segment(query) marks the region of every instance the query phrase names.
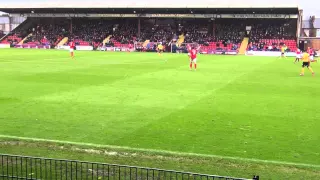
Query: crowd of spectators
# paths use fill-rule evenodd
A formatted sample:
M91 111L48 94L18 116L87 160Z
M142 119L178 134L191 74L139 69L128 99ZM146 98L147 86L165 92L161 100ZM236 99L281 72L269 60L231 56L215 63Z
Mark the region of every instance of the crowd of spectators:
M2 39L0 43L5 44L11 44L9 45L13 46L17 44L26 36L27 32L26 30L20 29L16 29L14 30L7 35L4 39ZM2 32L2 35L2 36L0 35L1 38L3 36L4 36L3 32L1 31L0 34Z
M112 26L108 21L98 20L80 19L78 20L73 22L72 30L73 31L69 33L69 38L70 40L74 40L76 45L91 45L95 46L100 45L110 32L111 32Z
M22 36L20 32L13 32L11 33L5 38L1 41L1 43L6 44L11 44L9 45L13 46L17 44L21 41L23 36Z
M284 21L264 21L264 23L256 23L243 20L219 20L215 21L201 20L184 20L179 22L172 20L143 20L141 23L140 36L138 34L138 26L135 21L127 19L114 19L110 20L104 19L94 19L81 18L74 19L71 26L70 20L62 20L58 24L42 21L35 23L31 27L23 31L16 30L7 37L2 43L16 44L29 34L33 34L27 38L24 43L47 45L55 46L64 37L69 37L69 39L75 41L76 45L91 45L95 47L104 45L118 47L122 47L126 45L132 45L136 42L143 42L147 40L151 42L162 42L167 48L173 41L178 39L179 35L184 34L184 43L197 43L212 48L220 49L226 48L234 50L239 48L244 36L249 34L250 39L248 48L254 50L277 50L281 44L287 44L289 49L294 49L295 44L294 40L295 36L295 30L291 23ZM252 28L250 34L247 33L246 27L249 23ZM110 40L105 44L101 43L109 36L111 36ZM147 44L149 48L154 49L154 44Z
M115 24L113 27L111 35L112 35L111 42L111 43L116 44L133 44L137 37L136 38L137 33L137 29L136 24L126 23L122 24Z
M288 48L288 51L295 51L296 49L296 41L295 34L296 30L292 23L288 23L280 21L276 21L274 22L266 22L252 25L252 27L250 35L250 42L248 46L249 51L250 50L265 51L279 51L281 47L281 46L285 44Z
M226 49L237 50L245 34L245 28L243 24L231 21L220 21L214 22L208 21L197 23L197 21L189 22L183 25L181 32L185 35L185 43L196 43L201 44L209 49Z
M289 24L257 24L252 26L251 35L251 41L253 42L257 42L261 39L291 39L295 38L295 31L296 29Z
M185 36L185 42L188 43L192 43L196 42L202 44L203 44L203 42L209 41L210 37L211 38L213 37L209 35L209 33L207 25L202 25L204 26L198 25L186 25L182 30L182 31Z
M65 26L61 26L57 25L53 26L52 24L37 24L29 29L30 35L24 42L24 44L37 45L47 45L54 46L67 34L68 34L67 28Z
M173 27L170 26L172 25L156 25L153 31L153 33L150 39L150 41L154 42L158 42L167 43L171 41L172 39L176 37L176 32Z
M176 37L176 31L172 24L156 23L156 24L148 22L144 22L146 23L142 24L140 36L137 40L141 42L146 41L144 40L149 40L152 42L158 42L167 43L171 41L172 39Z
M244 24L216 24L215 31L216 37L215 41L223 41L228 44L233 43L231 44L236 44L241 43L245 34L245 28Z

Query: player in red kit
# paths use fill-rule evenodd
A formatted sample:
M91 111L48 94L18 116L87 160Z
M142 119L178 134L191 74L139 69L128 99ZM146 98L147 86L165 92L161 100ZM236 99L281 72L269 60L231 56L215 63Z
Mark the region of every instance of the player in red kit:
M190 53L192 49L190 45L188 44L186 47L187 49L189 60L191 60Z
M69 44L70 48L70 54L71 58L74 58L74 52L75 44L72 40Z
M296 53L296 58L294 63L299 62L299 61L302 57L301 54L301 50L297 48Z
M193 46L189 52L190 62L190 70L192 70L192 64L194 64L194 68L196 71L197 67L197 62L196 64L197 60L197 57L198 49L197 49L194 47Z
M315 54L313 49L309 47L308 48L308 52L310 60L310 62L317 62L317 60L314 60L314 54Z
M128 47L127 51L128 51L129 54L131 52L133 48L132 44L129 44Z

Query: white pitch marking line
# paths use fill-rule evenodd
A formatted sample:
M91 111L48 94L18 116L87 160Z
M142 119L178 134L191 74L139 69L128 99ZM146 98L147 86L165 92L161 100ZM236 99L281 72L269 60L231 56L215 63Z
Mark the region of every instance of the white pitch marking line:
M48 58L33 60L26 60L22 62L35 61L47 60L51 60L66 59L72 59L69 57L70 58L66 57L63 57L59 58ZM11 58L9 57L7 58L1 58L0 60L7 60ZM17 60L13 59L9 61L16 62L16 61ZM16 59L19 60L23 60L26 58L18 58L20 59Z
M20 59L16 60L6 61L1 61L1 59L0 58L0 63L33 63L60 63L58 64L63 63L67 61L40 61L43 60L54 60L71 59L69 58L50 58L48 59L30 60L25 60L25 61ZM130 62L112 61L104 61L107 63L96 64L98 65L113 65L130 64L157 64L161 62L159 61L146 61ZM95 64L91 64L94 65L96 65ZM5 60L7 59L2 59ZM75 60L76 62L76 59Z
M13 61L15 62L11 61L3 62L0 61L0 63L18 63L16 62L21 63L26 63L41 64L39 63L44 64L61 64L65 62L62 61L55 61L57 62L53 61L42 62L36 61ZM93 64L89 64L92 65L119 65L124 64L122 65L129 64L138 64L136 65L143 64L158 64L161 62L141 62L137 63L133 62L125 62L123 63L119 62L121 63L117 62L119 63L113 62L107 62L109 63Z
M54 140L38 138L24 137L15 136L7 135L1 135L0 133L0 138L5 138L21 140L26 140L38 142L48 142L66 144L84 146L88 146L100 148L120 149L121 150L139 151L142 152L161 153L170 155L189 156L208 157L226 159L245 161L249 162L268 163L283 165L302 166L307 167L320 168L320 165L312 164L300 163L288 162L284 161L266 160L251 158L233 157L229 156L213 155L208 154L190 153L172 151L164 150L148 149L142 148L138 148L123 146L110 145L106 145L90 143L85 143L68 141L58 140Z

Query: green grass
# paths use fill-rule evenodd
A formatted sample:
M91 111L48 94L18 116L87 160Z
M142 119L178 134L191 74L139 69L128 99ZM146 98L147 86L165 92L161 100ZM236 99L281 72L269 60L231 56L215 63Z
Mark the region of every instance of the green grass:
M6 135L108 145L112 145L155 150L246 158L308 164L320 166L320 122L319 99L320 77L312 77L306 70L306 76L299 77L300 64L293 64L293 59L277 59L273 57L219 56L199 55L198 72L188 71L188 60L186 55L174 54L164 54L163 59L152 53L76 52L76 60L69 59L67 51L39 50L0 49L0 135ZM312 64L316 73L320 71L320 64ZM10 153L10 147L5 152Z

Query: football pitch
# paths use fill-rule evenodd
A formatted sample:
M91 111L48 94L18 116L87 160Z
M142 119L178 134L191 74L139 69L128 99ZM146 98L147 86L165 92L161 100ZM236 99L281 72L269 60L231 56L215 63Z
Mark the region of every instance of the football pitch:
M320 167L320 93L320 64L311 63L317 77L313 77L307 70L304 77L299 76L301 64L293 64L294 58L280 59L273 57L225 56L199 55L197 71L190 71L187 54L165 54L161 57L154 53L89 52L77 51L75 60L70 59L67 51L19 49L0 49L0 138L6 138L51 140L55 142L66 142L87 145L112 147L158 153L169 153L177 155L191 154L201 157L223 157L230 158L303 165L311 167Z

